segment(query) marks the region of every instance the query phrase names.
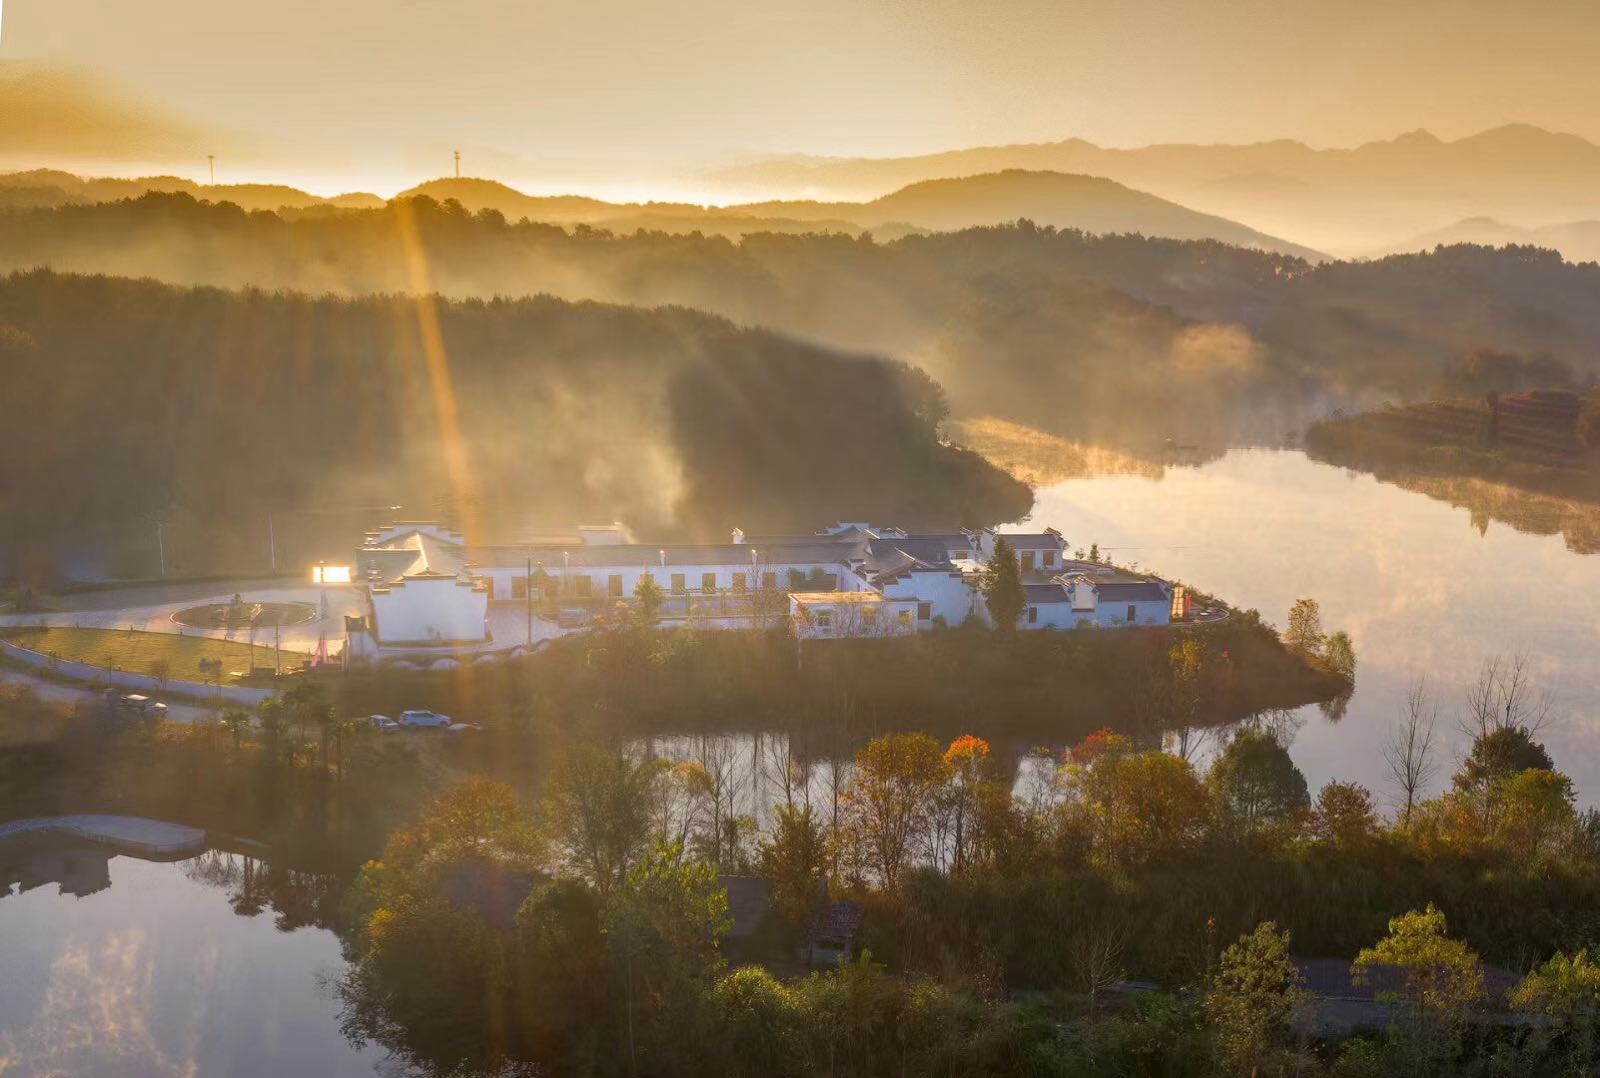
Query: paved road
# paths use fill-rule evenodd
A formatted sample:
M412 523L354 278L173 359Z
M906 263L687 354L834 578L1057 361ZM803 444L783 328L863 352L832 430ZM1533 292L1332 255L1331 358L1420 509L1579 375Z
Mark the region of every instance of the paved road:
M0 666L0 683L29 687L43 699L68 705L104 706L103 691L44 678L37 677L11 667ZM187 723L216 714L212 709L168 700L168 720Z

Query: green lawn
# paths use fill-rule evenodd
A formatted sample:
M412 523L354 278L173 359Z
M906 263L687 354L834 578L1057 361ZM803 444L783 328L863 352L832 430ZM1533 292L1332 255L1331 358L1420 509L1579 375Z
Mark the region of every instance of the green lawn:
M155 674L158 663L166 662L165 677L194 681L209 680L210 676L199 669L200 659L222 659L224 676L233 671L249 671L251 649L247 643L221 640L205 636L119 630L85 629L66 627L30 627L4 630L5 639L20 646L63 659L142 674ZM272 647L254 647L254 665L271 668L274 663ZM282 658L286 668L298 663L304 656L285 650Z

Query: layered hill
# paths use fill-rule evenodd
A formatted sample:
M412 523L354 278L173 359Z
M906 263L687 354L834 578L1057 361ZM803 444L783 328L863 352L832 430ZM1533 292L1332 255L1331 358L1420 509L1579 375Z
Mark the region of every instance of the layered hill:
M1358 408L1434 394L1451 364L1484 348L1534 359L1547 353L1576 377L1600 370L1600 266L1570 264L1547 250L1461 246L1367 262L1326 264L1204 240L1183 241L1119 234L1098 236L1028 223L917 235L887 243L837 235L750 235L737 242L709 235L622 234L508 220L423 198L395 201L382 209L310 215L254 214L177 195L151 195L135 201L0 214L0 270L48 265L63 271L153 277L181 284L361 294L437 291L458 300L548 293L569 299L696 308L836 348L894 356L924 368L946 387L957 414L998 416L1073 440L1107 441L1136 451L1178 441L1211 444L1282 439L1333 407Z
M1460 221L1452 225L1420 235L1380 253L1387 254L1429 250L1435 247L1467 243L1492 246L1519 245L1557 250L1570 262L1600 262L1600 219L1558 223L1531 228L1509 224L1487 217L1477 217Z
M927 375L903 364L824 349L685 309L648 310L543 297L485 303L393 296L356 299L177 288L153 282L33 272L0 279L0 372L28 398L0 428L0 451L10 463L0 494L0 573L70 571L142 575L151 568L148 521L165 523L168 564L187 572L262 566L262 522L273 507L400 505L421 516L446 515L488 541L588 519L624 519L648 533L725 537L734 525L767 533L807 533L829 519L889 519L932 528L1017 519L1032 505L1028 489L972 453L940 442L944 393ZM284 519L279 534L313 536L318 521Z
M1392 248L1408 238L1464 218L1486 216L1544 223L1600 217L1600 148L1584 139L1515 123L1451 141L1421 130L1351 148L1317 149L1289 139L1242 145L1157 145L1127 149L1102 147L1079 138L1047 143L973 148L919 156L880 159L779 156L715 172L717 183L763 191L778 190L818 197L870 199L919 181L1017 169L1096 175L1340 255Z
M532 196L497 181L475 178L449 178L424 182L395 197L453 200L472 212L489 211L509 219L630 232L640 230L721 235L733 238L760 232L785 233L829 232L892 239L923 231L952 230L1028 219L1040 224L1098 233L1133 233L1182 239L1208 239L1308 258L1322 257L1315 251L1093 176L1014 171L917 184L868 202L767 202L721 206L661 202L615 203L580 195ZM324 198L290 187L270 185L201 185L175 177L135 179L86 179L50 170L0 175L0 206L20 209L112 201L152 193L185 193L201 200L232 203L246 210L316 210L376 207L384 203L374 195L354 194Z

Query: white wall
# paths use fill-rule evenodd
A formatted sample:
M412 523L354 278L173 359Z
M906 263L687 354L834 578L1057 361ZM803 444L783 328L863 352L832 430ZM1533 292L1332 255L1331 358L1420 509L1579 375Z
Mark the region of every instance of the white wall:
M882 592L888 598L917 600L931 604L930 618L922 624L922 628L932 627L932 617L942 617L949 627L958 626L974 613L984 617L980 593L968 584L960 574L947 571L915 572L884 586Z
M465 585L450 577L436 578L412 578L386 589L374 588L371 595L377 639L386 645L402 642L453 641L483 641L486 637L487 592Z
M747 561L697 565L598 567L574 566L569 570L559 564L543 566L545 572L558 583L562 597L576 596L575 578L586 575L590 578L590 596L594 598L614 598L609 591L610 576L621 576L621 598L632 598L642 576L648 571L665 594L672 595L672 575L682 573L687 593L701 593L704 573L714 573L717 589L733 589L735 574L743 574L747 590L759 587L761 574L775 573L776 588L786 593L790 590L788 576L791 569L807 574L816 569L832 574L839 590L866 590L866 585L844 566L832 563L775 563L759 562L753 566ZM470 571L492 582L493 596L496 600L513 598L513 579L526 577L526 567L492 567Z

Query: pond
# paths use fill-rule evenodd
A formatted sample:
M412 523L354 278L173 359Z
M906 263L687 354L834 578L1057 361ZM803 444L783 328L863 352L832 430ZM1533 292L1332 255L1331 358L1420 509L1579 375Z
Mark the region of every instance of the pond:
M339 1032L338 1003L325 983L344 971L338 938L329 930L309 926L281 932L275 914L239 889L243 859L216 852L174 863L153 863L78 844L50 843L0 847L0 1073L7 1075L69 1074L80 1078L185 1075L263 1076L399 1074L380 1049L352 1047ZM233 909L236 902L259 913L244 917Z
M1326 629L1350 632L1359 658L1356 691L1338 722L1311 706L1294 715L1292 753L1314 791L1330 778L1362 782L1383 800L1394 791L1381 747L1414 680L1424 678L1441 710L1437 727L1442 753L1433 788L1443 786L1470 741L1456 726L1465 691L1488 657L1524 654L1540 691L1549 695L1553 719L1540 735L1560 769L1573 778L1581 807L1600 800L1600 602L1600 557L1572 551L1560 535L1528 535L1469 510L1307 458L1299 451L1246 448L1199 466L1167 468L1160 476L1121 474L1070 479L1039 489L1029 526L1059 528L1073 549L1096 544L1109 558L1186 582L1282 626L1296 597L1317 599Z

